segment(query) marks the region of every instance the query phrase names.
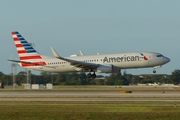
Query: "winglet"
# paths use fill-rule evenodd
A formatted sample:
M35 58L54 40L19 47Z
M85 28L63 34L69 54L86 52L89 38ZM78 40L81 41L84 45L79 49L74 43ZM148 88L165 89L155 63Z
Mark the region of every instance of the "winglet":
M84 56L84 54L80 49L79 51L81 56Z
M51 50L54 56L54 57L59 58L61 58L58 54L54 49L55 48L51 47Z
M51 48L52 52L54 56L55 57L59 59L64 60L70 62L71 62L71 60L64 58L60 56L59 55L52 46Z

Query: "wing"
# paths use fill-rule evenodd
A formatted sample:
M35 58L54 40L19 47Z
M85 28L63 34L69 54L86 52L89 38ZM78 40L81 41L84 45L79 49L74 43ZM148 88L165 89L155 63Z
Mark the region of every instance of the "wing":
M59 59L66 61L70 63L70 65L81 68L88 69L95 69L100 65L98 64L92 63L82 62L84 61L79 61L71 59L69 59L59 56L57 52L51 47L51 49L53 53L54 56Z

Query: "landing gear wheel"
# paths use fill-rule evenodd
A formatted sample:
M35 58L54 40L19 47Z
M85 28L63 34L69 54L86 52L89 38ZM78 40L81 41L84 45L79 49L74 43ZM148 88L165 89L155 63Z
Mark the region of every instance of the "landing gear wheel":
M91 70L90 71L87 75L87 78L91 78L95 79L96 77L95 71ZM90 73L93 72L93 74Z
M96 78L96 74L95 73L90 76L94 79Z
M153 70L153 73L156 73L156 70Z
M92 74L91 76L91 73L88 73L87 76L87 78L91 78Z

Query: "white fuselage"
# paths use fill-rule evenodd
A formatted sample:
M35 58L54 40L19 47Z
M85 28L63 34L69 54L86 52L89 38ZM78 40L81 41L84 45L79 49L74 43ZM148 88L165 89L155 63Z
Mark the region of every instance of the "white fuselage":
M83 56L65 57L66 58L78 61L80 61L88 63L93 63L101 65L113 65L114 68L119 70L124 69L146 68L151 67L156 67L161 66L165 64L170 61L170 59L161 55L162 54L151 52L143 52L144 56L142 56L139 52L135 52L133 53L129 53L111 54L95 55ZM63 60L52 57L42 56L43 61L47 64L44 66L35 66L27 67L28 69L44 71L51 72L72 72L83 71L87 72L88 70L80 68L72 65L68 62ZM97 69L94 69L94 71L98 72ZM144 57L145 55L146 59ZM21 66L21 63L20 64Z

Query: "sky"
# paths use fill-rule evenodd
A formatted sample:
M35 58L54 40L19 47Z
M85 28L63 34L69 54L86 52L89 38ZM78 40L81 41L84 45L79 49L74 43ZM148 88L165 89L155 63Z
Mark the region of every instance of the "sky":
M15 0L1 0L0 9L0 15L1 19L0 28L1 36L0 53L0 71L6 74L11 74L11 63L6 60L9 59L18 59L18 57L11 34L12 31L17 31L28 41L35 44L34 47L39 53L50 56L53 56L50 47L54 47L60 56L69 56L73 54L79 54L79 50L82 50L86 55L90 55L98 53L102 54L111 53L136 52L158 52L171 59L171 61L157 70L157 74L171 74L176 69L180 68L179 60L180 61L179 45L180 41L180 13L179 15L180 7L180 0L104 0ZM125 70L129 74L152 74L153 68L145 68L139 69ZM24 70L23 68L17 67L17 73ZM39 74L38 72L33 71L32 73Z

